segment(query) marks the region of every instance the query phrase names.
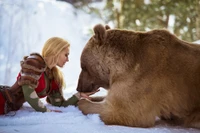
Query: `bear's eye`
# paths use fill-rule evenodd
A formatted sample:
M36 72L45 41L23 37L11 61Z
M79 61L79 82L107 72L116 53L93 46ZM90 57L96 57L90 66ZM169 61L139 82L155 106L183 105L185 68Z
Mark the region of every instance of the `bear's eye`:
M83 72L84 71L87 71L86 67L82 67Z

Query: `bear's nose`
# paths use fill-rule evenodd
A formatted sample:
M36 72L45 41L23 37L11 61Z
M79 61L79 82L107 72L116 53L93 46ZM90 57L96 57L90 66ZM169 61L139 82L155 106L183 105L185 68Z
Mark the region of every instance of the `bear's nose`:
M82 92L82 91L81 87L82 88L79 83L76 89L78 92Z
M77 90L79 92L81 92L81 90L77 87L76 91Z

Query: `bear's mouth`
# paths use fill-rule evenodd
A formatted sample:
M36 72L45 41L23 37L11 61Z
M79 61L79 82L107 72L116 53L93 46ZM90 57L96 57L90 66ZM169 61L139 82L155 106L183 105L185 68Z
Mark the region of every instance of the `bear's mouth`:
M82 88L82 89L78 91L80 92L91 92L95 91L99 89L99 86L94 84L92 84L86 88Z

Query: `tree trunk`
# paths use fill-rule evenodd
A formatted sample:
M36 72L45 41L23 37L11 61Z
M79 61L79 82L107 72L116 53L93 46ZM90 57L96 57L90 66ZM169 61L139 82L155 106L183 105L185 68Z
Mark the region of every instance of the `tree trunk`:
M199 15L200 11L200 0L197 0L196 8L197 12L196 23L196 33L197 39L200 39L200 13Z

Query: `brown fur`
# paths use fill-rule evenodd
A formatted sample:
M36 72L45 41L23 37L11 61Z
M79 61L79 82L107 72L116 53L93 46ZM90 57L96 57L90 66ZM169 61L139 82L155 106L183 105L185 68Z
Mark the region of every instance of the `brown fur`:
M80 74L77 90L84 92L96 90L97 88L102 87L108 90L108 93L104 100L99 102L95 102L87 100L81 100L78 104L80 110L85 114L96 113L100 114L100 117L105 124L113 124L137 127L149 127L154 126L156 117L175 122L182 123L187 127L193 127L200 128L200 45L194 44L180 40L177 37L165 30L154 30L147 32L138 32L106 28L100 24L94 27L95 35L89 40L84 49L81 56L81 66L82 70Z
M21 63L21 73L20 71L21 76L18 80L18 84L21 86L24 85L28 85L33 88L37 88L38 84L38 81L41 76L42 72L44 72L45 71L47 67L45 62L43 58L40 54L36 53L32 53L32 54L29 55L31 56L25 56L23 61L19 62Z

